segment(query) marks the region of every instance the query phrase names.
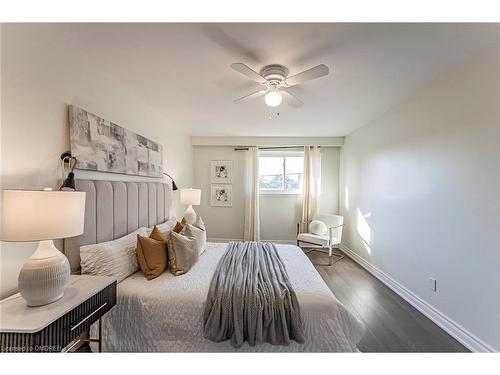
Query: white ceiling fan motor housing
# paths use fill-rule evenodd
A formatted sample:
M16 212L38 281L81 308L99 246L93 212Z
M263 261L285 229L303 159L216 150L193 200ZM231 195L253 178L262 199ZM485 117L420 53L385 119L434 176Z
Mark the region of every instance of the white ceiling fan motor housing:
M260 75L265 78L268 84L281 84L286 78L288 74L288 70L285 66L277 64L271 64L273 65L268 65L262 68L260 72Z

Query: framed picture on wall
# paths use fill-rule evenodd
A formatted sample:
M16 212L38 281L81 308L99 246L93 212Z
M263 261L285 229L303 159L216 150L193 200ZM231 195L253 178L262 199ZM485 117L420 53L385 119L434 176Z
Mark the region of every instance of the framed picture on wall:
M232 174L233 162L229 160L213 160L210 165L211 169L210 173L211 179L211 183L219 183L217 184L226 183L232 183Z
M211 206L218 207L232 207L232 185L227 185L215 184L211 186Z
M69 108L70 141L71 153L77 160L76 169L154 177L163 177L163 156L162 145L122 127L110 121L72 105Z

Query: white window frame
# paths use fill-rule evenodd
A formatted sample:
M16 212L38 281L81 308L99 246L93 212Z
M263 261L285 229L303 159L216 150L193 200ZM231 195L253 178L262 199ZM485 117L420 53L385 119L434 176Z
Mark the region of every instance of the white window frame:
M260 151L258 157L275 157L279 157L283 158L283 178L285 177L286 169L286 157L293 157L295 156L304 157L304 152L296 150L270 150L268 151ZM264 196L268 195L271 196L296 196L301 197L303 194L303 190L289 190L283 189L279 190L271 189L261 189L259 183L259 195ZM259 179L260 177L260 171L259 173ZM284 187L284 180L283 185Z

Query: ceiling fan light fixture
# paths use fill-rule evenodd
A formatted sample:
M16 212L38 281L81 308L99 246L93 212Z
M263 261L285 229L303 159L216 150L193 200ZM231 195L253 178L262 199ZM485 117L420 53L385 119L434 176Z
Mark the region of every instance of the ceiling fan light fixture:
M277 88L275 89L271 89L265 96L265 104L271 107L276 107L280 105L282 101L282 95Z
M282 102L284 96L287 103L294 108L300 108L304 103L293 94L286 89L321 77L327 76L330 72L328 66L321 64L297 74L289 76L287 67L279 64L273 64L264 66L258 73L243 63L232 63L231 68L237 72L263 85L262 89L234 100L235 105L241 103L264 96L265 104L270 107L278 107ZM280 88L284 90L281 93Z

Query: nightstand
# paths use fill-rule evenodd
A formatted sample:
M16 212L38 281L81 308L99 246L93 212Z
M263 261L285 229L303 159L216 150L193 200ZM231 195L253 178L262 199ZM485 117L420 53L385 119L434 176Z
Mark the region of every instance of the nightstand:
M116 303L116 279L109 277L95 276L71 275L69 283L62 298L54 303L37 307L29 307L19 293L0 301L0 352L54 352L69 351L81 341L98 342L100 353L102 337L101 317L111 309ZM98 338L80 338L96 321L99 325Z

